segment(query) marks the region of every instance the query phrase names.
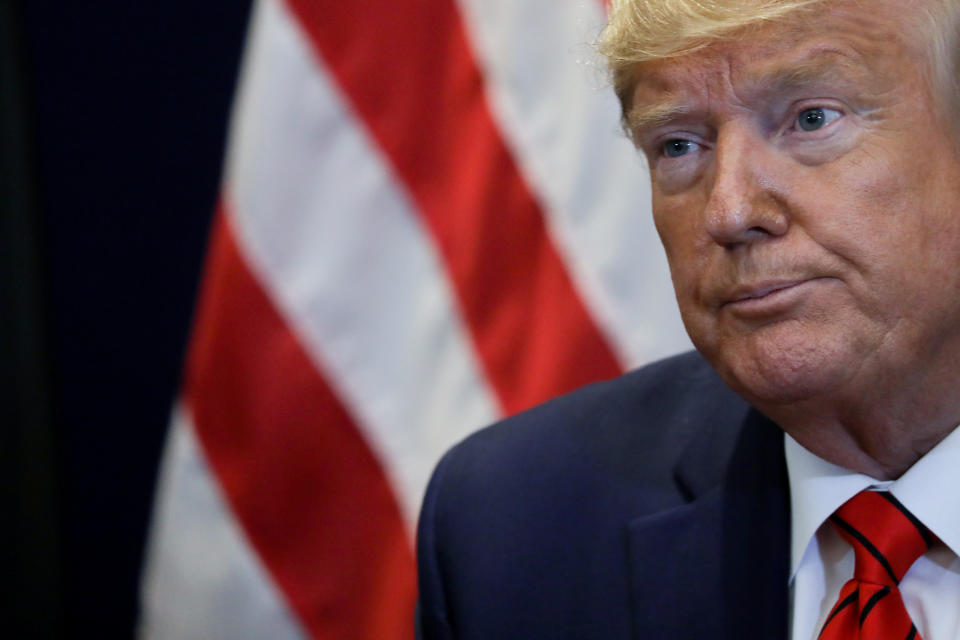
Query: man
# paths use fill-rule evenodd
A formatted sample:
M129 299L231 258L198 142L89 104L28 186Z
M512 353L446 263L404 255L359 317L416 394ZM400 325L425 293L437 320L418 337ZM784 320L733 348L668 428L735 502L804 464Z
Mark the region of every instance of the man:
M667 253L684 323L699 353L683 355L566 396L479 433L452 450L439 465L424 503L418 544L421 596L417 625L423 638L791 638L889 637L937 640L960 637L960 503L951 496L960 481L960 332L960 148L953 122L958 98L954 78L960 4L954 0L624 0L615 2L603 41L629 133L650 164L655 222ZM848 524L851 503L868 518L890 504L921 548L908 559L885 547L891 524ZM865 578L869 562L879 577Z

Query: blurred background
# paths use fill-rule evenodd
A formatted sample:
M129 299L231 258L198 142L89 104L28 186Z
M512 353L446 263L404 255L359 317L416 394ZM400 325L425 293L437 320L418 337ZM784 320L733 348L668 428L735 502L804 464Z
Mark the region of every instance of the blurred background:
M178 383L208 229L217 198L229 111L250 7L245 0L69 3L50 0L0 1L0 185L0 284L0 345L2 447L4 561L4 626L31 630L25 637L58 637L84 629L83 637L116 638L132 637L139 574L159 457Z
M646 168L617 128L617 107L590 46L604 21L604 0L368 0L363 3L305 0L166 2L0 0L0 404L3 554L10 575L3 582L4 625L29 637L133 638L139 621L143 638L408 638L412 635L413 534L419 497L438 455L472 429L570 389L687 348L650 218ZM254 24L245 65L240 72L248 24Z

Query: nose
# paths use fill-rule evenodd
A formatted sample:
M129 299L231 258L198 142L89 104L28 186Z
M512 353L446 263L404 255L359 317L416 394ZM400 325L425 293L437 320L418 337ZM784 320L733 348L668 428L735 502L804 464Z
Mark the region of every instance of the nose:
M784 235L789 227L789 218L776 168L778 161L775 150L770 148L768 142L745 127L731 126L720 132L715 149L712 181L708 182L709 194L704 213L706 232L720 245L730 248Z

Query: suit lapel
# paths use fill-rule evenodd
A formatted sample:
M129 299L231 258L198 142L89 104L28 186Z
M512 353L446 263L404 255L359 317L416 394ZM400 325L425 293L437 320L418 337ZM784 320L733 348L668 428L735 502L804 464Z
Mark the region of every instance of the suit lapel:
M756 411L749 410L739 426L718 426L689 446L676 469L677 483L691 502L667 511L639 518L630 523L628 536L635 637L734 638L787 638L789 526L789 498L783 449L783 436L779 428Z

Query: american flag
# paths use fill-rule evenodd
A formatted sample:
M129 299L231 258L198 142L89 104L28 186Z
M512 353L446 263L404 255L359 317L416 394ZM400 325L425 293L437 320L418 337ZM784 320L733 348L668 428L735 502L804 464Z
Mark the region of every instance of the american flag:
M259 0L255 5L232 122L227 163L179 398L176 402L160 479L143 581L141 638L411 639L416 586L413 540L418 508L430 471L444 450L468 433L492 421L599 378L687 348L649 209L649 183L643 161L618 129L618 106L591 45L605 21L603 0Z

